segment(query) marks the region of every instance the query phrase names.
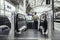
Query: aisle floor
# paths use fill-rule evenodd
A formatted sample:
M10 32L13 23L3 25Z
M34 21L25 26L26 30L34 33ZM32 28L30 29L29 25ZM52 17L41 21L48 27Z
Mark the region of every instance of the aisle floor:
M33 39L37 39L46 40L44 39L48 40L50 38L45 38L45 37L41 35L39 31L34 29L28 29L28 30L24 32L20 35L21 34L15 34L15 39L17 39L17 38L22 40L23 39L30 39L28 40Z
M54 32L53 39L54 40L60 40L60 31L55 30Z
M60 40L60 20L56 22L54 22L54 26L55 30L54 31L53 40Z

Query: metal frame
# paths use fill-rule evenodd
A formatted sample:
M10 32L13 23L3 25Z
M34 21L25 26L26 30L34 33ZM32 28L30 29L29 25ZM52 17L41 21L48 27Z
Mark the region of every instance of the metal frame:
M52 8L53 14L51 20L52 18L51 22L52 20L51 27L51 39L53 39L54 33L54 0L52 0Z

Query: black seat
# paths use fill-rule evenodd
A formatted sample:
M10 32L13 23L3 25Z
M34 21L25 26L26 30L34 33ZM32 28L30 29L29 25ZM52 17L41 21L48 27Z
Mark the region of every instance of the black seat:
M6 17L8 16L0 15L0 27L2 25L6 25L10 28L11 28L11 24L8 18Z

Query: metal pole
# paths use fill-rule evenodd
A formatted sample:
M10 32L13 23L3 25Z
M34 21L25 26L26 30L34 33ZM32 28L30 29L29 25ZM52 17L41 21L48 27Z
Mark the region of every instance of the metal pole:
M26 15L26 0L23 1L24 7L24 12Z
M14 11L11 16L11 28L9 34L9 38L8 36L9 40L14 39Z
M5 15L5 1L7 0L4 0L4 17Z
M52 24L53 28L54 31L54 0L52 0L52 4L53 16L52 15L53 19L53 26Z
M53 13L52 16L51 20L52 18L51 23L52 21L51 26L51 39L53 39L54 33L54 0L52 0L52 9Z

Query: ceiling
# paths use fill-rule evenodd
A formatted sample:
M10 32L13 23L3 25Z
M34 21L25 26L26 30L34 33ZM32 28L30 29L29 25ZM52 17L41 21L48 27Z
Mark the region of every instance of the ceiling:
M20 0L9 0L16 5L19 5Z
M48 5L46 5L46 0L37 0L37 1L36 0L27 0L29 2L30 5L33 8L34 11L37 11L35 9L40 10L41 8L43 9L44 8L45 9L46 8L52 7L52 1L51 4L48 6ZM57 11L60 11L60 8L59 7L60 7L60 0L54 0L54 7L55 7L57 13ZM41 6L43 6L41 7ZM42 7L44 7L42 8ZM33 5L33 6L32 5ZM39 8L40 8L40 9ZM49 9L48 9L49 10ZM42 11L43 11L43 10Z
M23 0L7 0L5 1L10 1L11 2L15 5L23 4Z
M36 0L38 1L34 0L27 0L30 4L31 8L33 3L34 4L33 7L34 5L33 9L34 8L42 6L46 6L46 0ZM59 11L60 9L59 10L60 4L60 0L54 0L54 6L57 11ZM20 4L23 5L23 0L10 0L13 4L18 5ZM46 7L52 7L50 6L52 5L48 6ZM38 10L38 9L37 8L37 10Z

